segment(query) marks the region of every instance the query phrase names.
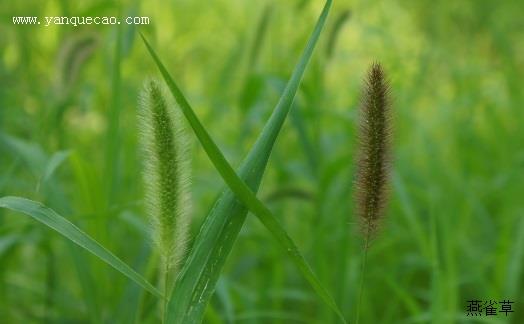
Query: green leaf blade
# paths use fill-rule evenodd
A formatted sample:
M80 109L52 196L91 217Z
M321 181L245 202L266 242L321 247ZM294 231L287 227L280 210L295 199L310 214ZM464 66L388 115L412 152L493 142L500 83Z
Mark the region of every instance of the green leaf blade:
M4 208L27 215L49 227L56 231L71 241L99 258L155 296L159 298L163 297L159 291L144 278L125 263L69 221L51 209L42 204L28 199L18 197L8 196L0 198L0 208Z

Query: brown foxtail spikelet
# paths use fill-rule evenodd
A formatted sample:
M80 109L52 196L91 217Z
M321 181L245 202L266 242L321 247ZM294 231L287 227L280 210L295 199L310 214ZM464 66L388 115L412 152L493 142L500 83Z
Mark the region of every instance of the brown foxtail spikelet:
M388 198L388 188L390 173L391 137L390 114L391 103L389 86L382 67L379 63L373 63L370 68L365 81L360 107L359 124L359 133L358 137L360 146L357 157L356 194L356 207L361 231L365 239L365 248L369 248L369 243L375 236L383 217Z
M187 237L187 229L189 222L190 197L189 188L189 164L187 139L183 121L183 117L173 102L168 99L162 86L156 80L147 80L140 98L139 111L139 120L140 140L144 161L144 168L143 177L146 189L146 198L148 214L153 228L152 236L157 246L162 261L161 276L163 278L166 291L170 290L179 263L185 252Z

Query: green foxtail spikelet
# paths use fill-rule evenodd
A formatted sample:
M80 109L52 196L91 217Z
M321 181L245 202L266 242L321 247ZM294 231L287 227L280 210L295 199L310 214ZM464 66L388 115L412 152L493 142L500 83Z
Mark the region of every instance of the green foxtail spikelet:
M183 121L183 117L172 101L168 99L162 86L156 80L147 80L140 98L139 111L139 119L140 141L144 158L144 171L143 176L146 189L146 199L148 212L153 230L152 236L158 248L162 263L161 274L165 290L169 293L179 263L185 253L189 220L190 197L189 188L189 175L190 171L187 139Z
M365 249L369 248L369 243L375 236L383 217L388 198L388 187L390 175L391 136L390 115L390 109L391 103L389 86L380 63L372 63L365 81L360 107L359 126L359 142L360 146L357 159L356 194L356 207L361 231L365 239Z

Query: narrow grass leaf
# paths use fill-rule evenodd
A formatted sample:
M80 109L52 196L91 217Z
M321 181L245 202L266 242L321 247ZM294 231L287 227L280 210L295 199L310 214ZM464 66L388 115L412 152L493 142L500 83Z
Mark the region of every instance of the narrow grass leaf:
M295 109L291 111L291 115L290 117L293 124L296 129L299 141L301 145L308 162L313 177L316 177L318 174L318 160L317 158L318 154L316 149L305 125L304 119L299 109Z
M58 232L76 244L90 252L139 285L157 297L162 298L162 294L144 278L125 263L69 221L49 208L40 203L23 198L9 196L0 198L0 207L25 214L44 224Z
M37 192L40 191L40 187L44 184L48 182L51 178L60 165L67 159L70 154L70 151L60 151L55 153L51 156L47 162L45 169L40 179L37 184Z
M20 236L16 234L12 234L10 235L2 235L0 238L0 258L3 256L4 252L9 251L10 248L20 241Z
M46 165L47 157L44 151L38 144L31 142L26 141L6 134L0 133L0 141L4 143L14 156L20 157L36 178L40 177L43 171L43 165Z
M113 323L119 323L123 324L134 323L140 323L139 318L140 304L143 292L140 287L130 282L127 283L118 306ZM140 249L137 254L132 266L136 269L144 270L143 273L145 272L148 261L151 254L151 245L149 239L144 239Z
M327 291L322 285L298 250L296 246L277 220L266 206L258 200L254 193L234 171L208 133L202 125L186 99L156 54L143 35L141 36L145 44L158 67L168 86L207 154L233 193L257 216L289 254L305 278L311 285L317 293L340 317L344 321L342 314ZM275 111L285 110L286 115L292 102L304 71L310 58L328 14L332 1L327 1L311 37L301 58L291 78ZM172 296L168 315L167 322L175 322L192 316L180 312L179 299ZM266 131L273 134L273 142L276 137L285 118L279 117L279 122L273 125L270 123L274 120L273 115L269 122L272 127L263 129L262 137ZM208 300L194 299L187 305L189 314L193 307L203 307ZM208 287L208 281L201 289L212 289L215 287ZM174 295L177 293L178 288L176 285Z
M119 173L118 165L120 156L120 143L121 139L120 130L120 115L122 107L121 91L122 81L122 76L121 67L123 59L122 48L122 27L117 25L116 29L114 55L111 83L112 92L111 99L111 106L108 110L108 114L107 119L108 121L106 149L106 162L105 176L109 185L107 189L108 206L116 196L118 191Z
M73 261L74 266L81 288L82 293L81 295L84 303L91 323L97 324L102 323L101 319L100 304L100 298L97 298L98 294L98 286L90 264L90 260L87 253L76 245L71 244L67 244L66 248Z
M509 298L517 298L521 280L522 276L523 269L524 255L524 218L521 218L514 241L514 242L507 269L507 276L506 293Z
M54 173L63 162L67 159L71 152L67 151L60 151L55 153L54 153L48 161L41 179L41 183L44 183L50 179Z

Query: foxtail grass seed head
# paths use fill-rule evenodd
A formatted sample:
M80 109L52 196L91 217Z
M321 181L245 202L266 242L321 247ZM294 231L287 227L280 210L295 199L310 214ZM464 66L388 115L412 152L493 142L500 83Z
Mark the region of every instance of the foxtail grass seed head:
M144 168L143 177L146 189L146 198L148 214L153 228L152 235L160 254L163 265L162 273L166 287L170 287L171 281L179 263L185 253L189 220L190 199L189 186L189 177L190 169L189 164L187 139L182 116L180 111L165 93L163 88L156 80L147 80L140 98L139 116L140 143L144 157Z
M382 67L379 63L373 63L368 72L365 82L360 106L359 125L359 150L357 158L357 172L355 185L357 214L362 234L365 240L365 248L369 248L369 243L376 235L380 224L383 219L388 198L388 188L390 175L391 137L390 114L391 101L390 96L390 89Z

